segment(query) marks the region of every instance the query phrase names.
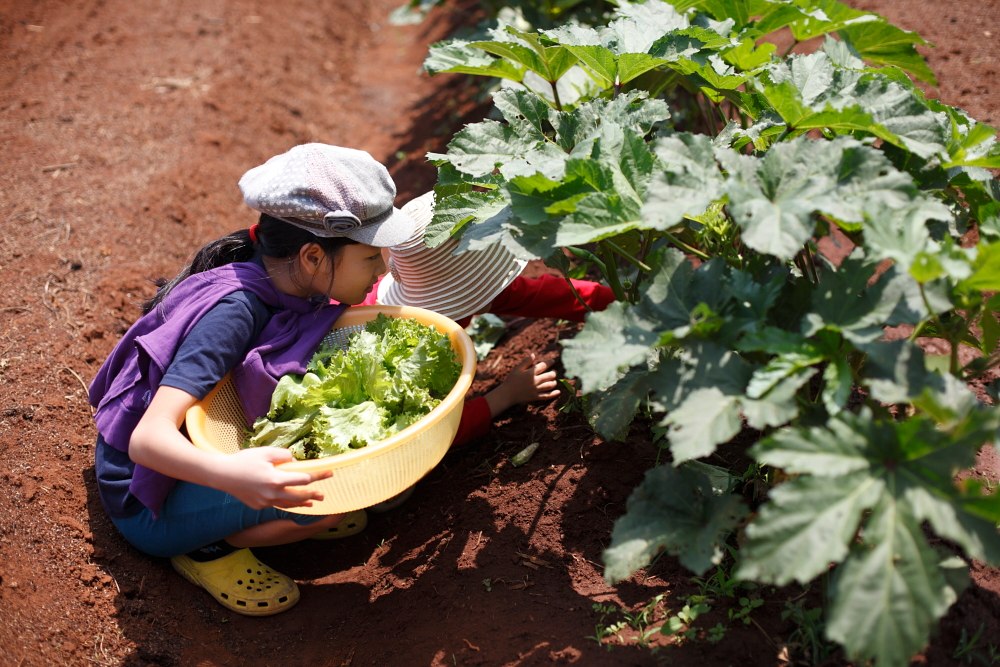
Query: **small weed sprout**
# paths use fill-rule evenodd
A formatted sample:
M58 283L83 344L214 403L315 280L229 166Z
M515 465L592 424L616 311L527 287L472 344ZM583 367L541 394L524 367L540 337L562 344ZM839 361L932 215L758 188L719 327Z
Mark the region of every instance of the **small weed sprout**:
M1000 650L997 645L991 643L981 646L980 641L985 628L985 623L981 623L976 631L970 636L965 627L961 629L960 637L952 654L953 659L958 660L970 665L975 663L989 667L1000 663Z
M836 647L833 643L825 639L824 632L823 611L820 607L806 608L802 600L794 602L786 601L784 609L781 614L781 619L789 621L795 626L795 630L788 637L787 645L790 652L803 657L810 664L820 664L831 656Z
M722 641L725 637L727 630L726 626L720 622L718 623L707 631L706 637L709 642L714 644Z
M750 615L753 610L763 605L765 601L755 595L750 597L739 597L739 608L732 608L728 610L729 619L735 621L741 621L744 625L749 625L751 621Z
M592 610L600 615L594 635L589 638L611 649L611 645L606 640L610 637L616 637L619 644L625 645L629 641L621 634L625 629L630 629L636 632L635 642L640 646L649 647L651 638L655 636L659 628L654 627L660 616L659 612L665 596L661 594L651 599L637 611L630 611L612 604L593 603ZM609 622L609 617L618 616L622 616L620 620Z

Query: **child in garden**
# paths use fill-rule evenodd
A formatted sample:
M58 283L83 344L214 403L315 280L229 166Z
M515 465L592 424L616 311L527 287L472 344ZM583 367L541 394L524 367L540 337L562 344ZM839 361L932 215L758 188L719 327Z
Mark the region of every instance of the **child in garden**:
M482 250L453 254L458 241L453 238L432 249L424 245L424 233L433 216L433 190L408 202L401 208L417 224L414 234L403 243L390 247L387 252L389 270L365 300L365 304L403 305L420 307L437 312L467 327L474 315L488 313L536 318L546 317L582 322L587 312L604 309L615 299L611 288L595 282L550 275L528 278L521 275L527 263L516 258L499 243ZM488 433L494 420L502 413L517 404L552 399L558 395L556 375L545 361L536 361L533 355L516 366L498 386L486 394L466 401L454 443L459 446Z
M325 334L348 305L361 303L385 267L380 249L402 242L413 234L414 221L393 206L396 189L386 169L366 152L322 144L296 146L245 173L238 183L247 204L261 213L258 223L204 246L179 276L162 286L99 370L89 390L98 432L95 465L100 497L115 526L132 545L150 555L170 558L175 570L210 593L224 606L243 615L268 615L287 610L300 596L295 581L258 561L249 547L286 544L336 530L350 515L315 516L288 512L285 508L308 507L323 497L305 486L331 474L288 472L275 466L293 458L286 449L267 447L246 449L227 456L194 448L181 429L186 411L230 371L248 422L265 413L278 378L287 373L301 373Z

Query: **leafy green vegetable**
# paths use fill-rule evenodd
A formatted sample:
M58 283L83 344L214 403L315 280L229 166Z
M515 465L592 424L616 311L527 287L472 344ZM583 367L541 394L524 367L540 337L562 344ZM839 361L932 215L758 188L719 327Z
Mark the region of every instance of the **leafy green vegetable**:
M499 317L490 313L474 316L466 330L472 339L479 361L484 359L506 332L506 323Z
M281 378L272 396L269 412L255 421L247 447L273 446L290 448L296 459L312 459L335 455L384 439L414 423L435 408L454 386L461 371L461 365L446 335L415 320L379 315L360 331L350 334L345 349L325 344L316 352L303 375L287 375Z
M842 645L849 660L906 667L955 599L967 574L963 560L940 552L928 537L945 540L963 557L1000 563L1000 493L975 480L953 481L981 447L998 439L997 381L987 386L994 400L984 404L968 388L1000 367L1000 183L989 170L1000 167L1000 136L962 111L927 96L916 83L936 80L916 48L925 40L841 0L669 0L618 4L601 20L509 27L504 17L485 39L432 45L426 69L503 78L489 121L465 125L442 152L427 155L439 169L431 245L456 237L462 250L499 242L521 259L541 259L565 270L570 256L612 288L617 300L562 343L566 375L577 379L591 425L607 440L626 439L633 425L650 429L671 463L654 468L634 492L604 554L606 580L615 584L666 552L700 575L732 552L734 577L775 586L824 578L826 638ZM745 452L764 473L752 513L732 490L720 491L696 466L711 457L738 462ZM781 30L794 40L781 55L770 38ZM944 356L924 352L931 339L948 351ZM806 40L817 40L812 53L797 53ZM746 436L760 441L747 451Z

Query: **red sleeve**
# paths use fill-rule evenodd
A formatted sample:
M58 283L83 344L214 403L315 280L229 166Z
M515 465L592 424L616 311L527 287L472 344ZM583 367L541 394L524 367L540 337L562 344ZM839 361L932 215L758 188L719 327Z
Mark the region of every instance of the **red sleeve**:
M470 441L484 436L492 429L492 416L487 402L484 396L480 396L465 400L459 425L452 446L461 446L466 444Z
M511 315L536 318L546 317L581 322L589 310L604 310L615 298L612 290L607 286L591 281L571 279L573 287L582 299L583 303L576 296L564 277L552 275L543 275L533 278L518 277L499 295L495 298L490 308L490 312L499 315Z

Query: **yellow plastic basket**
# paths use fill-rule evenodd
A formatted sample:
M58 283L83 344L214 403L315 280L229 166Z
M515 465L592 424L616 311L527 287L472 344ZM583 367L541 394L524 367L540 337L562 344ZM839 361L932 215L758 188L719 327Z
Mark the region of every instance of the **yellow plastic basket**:
M420 420L383 441L331 457L281 464L285 470L311 472L332 470L332 476L309 485L321 491L325 498L309 507L294 508L289 511L306 514L336 514L371 506L396 496L417 482L441 461L455 437L466 396L476 373L476 355L473 343L463 328L450 319L423 308L388 306L360 306L350 308L339 318L325 340L342 347L351 333L360 330L380 312L392 317L411 318L447 334L462 365L461 374L455 386L438 406ZM206 397L186 411L185 422L189 437L198 448L232 454L239 450L247 433L243 412L234 386L227 375Z

